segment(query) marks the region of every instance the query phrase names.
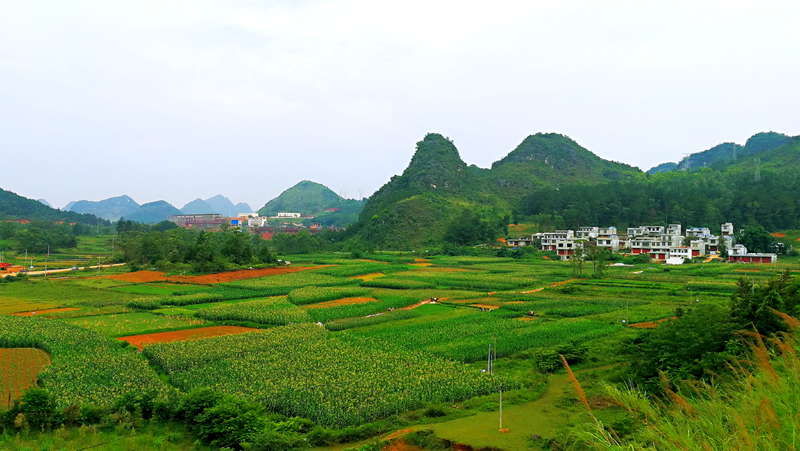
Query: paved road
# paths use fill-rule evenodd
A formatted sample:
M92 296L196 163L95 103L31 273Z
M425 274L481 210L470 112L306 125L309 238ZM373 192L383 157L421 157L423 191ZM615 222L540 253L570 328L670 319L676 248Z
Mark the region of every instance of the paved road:
M70 268L66 268L64 269L50 269L46 271L29 271L22 274L28 275L47 275L60 273L71 272L74 270ZM114 264L100 265L100 268L104 268L120 266L126 265L123 263ZM83 267L78 267L78 270L91 269L97 269L98 267L96 264L95 266ZM10 275L15 276L21 273L5 273L0 275L0 277L5 277Z

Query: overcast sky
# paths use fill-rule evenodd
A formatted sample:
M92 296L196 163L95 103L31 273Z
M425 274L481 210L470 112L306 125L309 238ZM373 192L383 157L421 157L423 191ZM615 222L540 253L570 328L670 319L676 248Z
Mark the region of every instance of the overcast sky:
M348 197L367 196L406 167L419 140L430 131L452 138L466 163L487 167L510 152L530 133L562 132L603 158L622 161L645 169L727 141L742 142L761 130L800 135L800 2L598 1L306 1L30 1L0 0L0 187L62 207L72 199L99 200L126 193L140 203L163 199L180 208L190 200L222 194L256 209L303 178L319 182Z

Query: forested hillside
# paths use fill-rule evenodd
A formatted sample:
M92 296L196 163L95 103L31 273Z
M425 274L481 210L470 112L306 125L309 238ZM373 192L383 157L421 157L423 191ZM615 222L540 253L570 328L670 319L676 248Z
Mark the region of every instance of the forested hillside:
M468 211L489 223L495 223L510 212L510 204L490 192L485 181L468 168L451 141L439 134L427 134L423 140L417 143L416 151L402 175L394 177L369 198L361 214L357 228L358 233L363 239L381 246L406 248L432 243L441 243L449 229L458 225L458 217Z
M626 164L605 160L597 156L566 136L554 133L538 133L529 136L515 149L502 159L493 163L490 171L481 174L489 182L488 187L497 194L505 198L517 200L528 194L532 189L543 186L559 186L572 183L594 184L612 180L623 180L636 179L643 175L639 169Z
M70 203L69 210L79 213L87 213L95 215L105 219L115 221L122 217L129 216L141 206L127 195L123 195L99 201L92 201L82 200Z
M63 211L51 208L36 200L26 198L18 195L10 191L0 189L0 219L24 219L31 220L75 222L94 224L98 223L98 219L95 215Z

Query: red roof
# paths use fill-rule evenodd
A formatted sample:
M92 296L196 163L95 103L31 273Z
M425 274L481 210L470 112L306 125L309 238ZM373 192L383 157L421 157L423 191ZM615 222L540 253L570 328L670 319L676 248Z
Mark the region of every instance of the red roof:
M0 268L7 268L13 266L9 263L0 263Z
M331 208L327 210L331 212L337 211L340 209L338 208Z

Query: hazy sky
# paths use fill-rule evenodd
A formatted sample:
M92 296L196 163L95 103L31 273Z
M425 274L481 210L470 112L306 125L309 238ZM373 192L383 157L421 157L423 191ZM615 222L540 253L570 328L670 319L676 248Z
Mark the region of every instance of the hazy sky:
M626 162L644 169L728 141L743 143L753 133L770 130L800 135L800 2L604 1L320 1L0 1L0 187L62 207L72 199L98 200L126 193L140 203L163 199L180 208L188 201L220 194L256 208L303 178L319 182L348 197L367 196L408 165L416 144L427 132L438 132L453 139L466 163L487 167L508 153L530 133L551 132L564 133L603 158Z

